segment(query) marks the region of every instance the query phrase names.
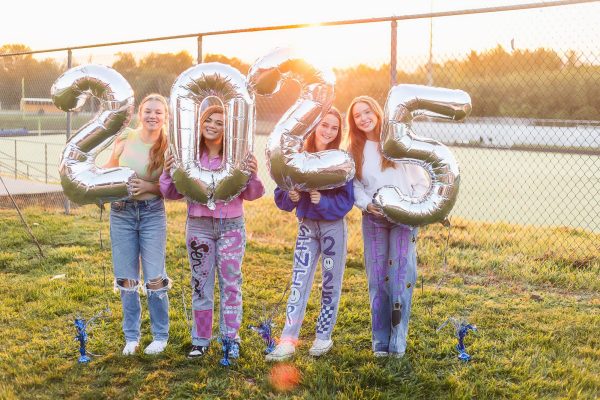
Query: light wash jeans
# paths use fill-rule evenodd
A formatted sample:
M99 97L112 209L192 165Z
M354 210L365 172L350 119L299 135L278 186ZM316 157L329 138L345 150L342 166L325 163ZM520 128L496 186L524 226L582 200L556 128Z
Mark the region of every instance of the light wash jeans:
M406 344L412 301L412 294L417 279L416 258L416 240L418 229L404 225L394 224L386 220L367 213L363 213L362 224L364 247L364 259L368 281L371 310L372 332L372 350L403 354L406 349Z
M167 292L170 281L167 275L165 265L166 241L166 217L163 198L158 198L150 200L139 201L131 200L111 203L110 224L110 230L115 281L116 287L120 290L123 312L123 330L126 341L140 341L141 309L139 292L140 286L140 262L148 297L148 305L151 323L151 329L154 340L167 340L169 336L169 301Z
M219 281L220 299L219 328L221 334L239 341L239 331L242 319L242 273L241 269L246 243L245 223L243 217L231 218L188 217L186 232L186 242L191 271L193 326L191 334L193 345L209 346L212 336L214 304L215 268Z
M294 254L292 277L290 288L290 293L286 309L286 320L281 337L293 342L297 340L304 317L307 304L310 295L319 256L321 256L322 277L321 300L321 306L316 328L316 338L323 340L329 340L337 319L347 252L347 226L345 218L333 221L313 220L305 218L298 226L298 232Z

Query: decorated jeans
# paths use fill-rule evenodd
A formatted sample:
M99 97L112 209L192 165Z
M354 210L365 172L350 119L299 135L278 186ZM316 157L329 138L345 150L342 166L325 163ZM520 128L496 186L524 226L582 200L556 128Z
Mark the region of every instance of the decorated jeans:
M245 226L243 217L232 218L190 217L187 222L186 235L186 241L191 272L193 325L192 330L192 345L208 346L212 336L214 301L215 265L219 281L220 297L220 315L219 322L220 334L239 341L238 332L241 324L242 316L242 275L241 268L246 242Z
M166 274L165 261L166 235L166 217L163 198L158 198L150 200L138 201L132 200L115 202L111 204L110 222L110 231L115 281L116 288L120 290L123 312L123 329L126 341L140 341L141 307L139 292L140 285L140 262L143 273L144 283L148 296L147 300L151 324L151 329L154 340L166 341L169 336L169 301L167 291L170 285L170 281Z
M331 221L305 219L299 225L294 255L292 278L286 312L286 321L281 338L293 341L297 340L304 316L314 277L317 262L321 253L322 276L321 308L316 327L316 338L324 340L330 339L337 317L347 250L347 227L345 219Z
M403 225L391 223L383 218L379 218L367 213L363 213L362 223L365 263L368 281L371 308L372 338L373 351L380 351L403 354L406 349L406 343L412 300L412 295L417 276L416 267L416 238L418 229Z

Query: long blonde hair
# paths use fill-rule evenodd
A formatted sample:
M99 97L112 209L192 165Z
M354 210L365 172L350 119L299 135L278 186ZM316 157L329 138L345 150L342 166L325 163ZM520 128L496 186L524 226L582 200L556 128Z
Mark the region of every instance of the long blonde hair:
M199 119L199 124L200 131L204 123L211 115L215 113L219 113L224 115L224 108L220 105L211 105L206 108L202 113ZM204 141L203 135L201 133L199 144L199 154L200 156L205 149L206 151L206 145ZM223 151L223 142L219 153L222 155Z
M348 108L346 116L348 128L349 145L348 150L354 159L355 163L355 176L358 180L362 180L363 150L367 139L365 133L358 128L354 120L353 113L353 107L360 102L367 104L375 114L377 118L377 123L375 129L376 132L380 133L382 128L383 115L383 111L377 101L368 96L359 96L354 98ZM380 155L381 158L380 163L381 170L389 168L395 168L395 163Z
M141 117L144 104L149 101L158 101L163 105L165 112L164 118L165 123L161 128L160 135L151 148L149 152L149 162L147 168L148 173L150 174L158 169L162 169L164 162L164 155L168 145L167 134L167 122L169 118L169 107L165 98L161 95L156 93L152 93L143 98L138 108L138 114L139 122L138 129L142 126Z
M337 118L339 123L339 128L338 133L335 139L331 142L326 145L326 150L335 149L339 149L342 138L343 126L343 121L342 117L340 113L335 107L331 107L325 115L330 114ZM316 145L316 126L310 134L305 143L302 150L312 153L317 152Z

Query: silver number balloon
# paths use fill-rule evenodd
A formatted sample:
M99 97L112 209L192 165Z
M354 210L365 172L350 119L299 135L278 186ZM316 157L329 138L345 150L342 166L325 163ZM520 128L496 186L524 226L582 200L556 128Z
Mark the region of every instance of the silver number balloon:
M118 133L128 126L134 110L134 98L132 88L120 74L111 68L100 65L83 65L68 70L55 81L51 89L51 93L54 104L63 111L75 111L81 108L92 95L100 101L100 110L93 120L84 125L68 141L62 153L59 172L64 193L69 199L79 204L98 204L130 198L129 181L136 176L132 169L123 167L103 169L95 165L96 156L112 142Z
M177 79L172 87L170 99L171 117L171 143L176 161L171 173L177 190L190 199L214 209L215 202L227 202L241 193L249 180L250 174L245 167L245 159L252 152L255 112L253 95L248 91L245 78L239 71L227 65L219 63L207 63L194 66L183 72ZM212 171L200 166L198 161L200 137L199 113L202 103L209 98L218 98L224 107L226 121L225 126L223 154L223 164L219 169Z
M413 118L420 115L459 121L464 119L471 113L471 98L465 91L442 88L403 84L391 88L386 102L380 143L382 152L387 158L395 161L408 159L422 166L429 173L431 185L427 193L417 199L406 196L396 186L384 186L375 193L373 201L382 211L388 220L412 226L420 226L445 220L455 203L458 195L460 177L458 164L450 150L440 142L415 135L411 125Z
M303 143L309 133L326 114L333 102L335 78L332 71L318 69L292 54L290 50L285 48L275 50L257 61L251 68L248 75L249 86L260 95L270 95L277 92L285 79L294 79L300 83L302 90L300 97L290 109L279 120L269 138L266 153L267 163L271 176L280 188L287 190L295 190L329 189L341 186L354 176L355 168L353 158L343 150L330 150L314 153L302 152Z

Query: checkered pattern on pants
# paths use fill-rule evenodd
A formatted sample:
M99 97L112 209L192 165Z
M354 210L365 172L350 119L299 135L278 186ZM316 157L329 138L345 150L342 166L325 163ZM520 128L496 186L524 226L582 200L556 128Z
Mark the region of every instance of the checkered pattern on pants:
M331 329L331 323L335 310L333 306L323 305L320 312L317 322L316 332L323 334L329 333Z

